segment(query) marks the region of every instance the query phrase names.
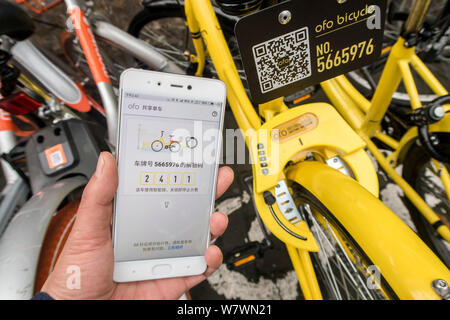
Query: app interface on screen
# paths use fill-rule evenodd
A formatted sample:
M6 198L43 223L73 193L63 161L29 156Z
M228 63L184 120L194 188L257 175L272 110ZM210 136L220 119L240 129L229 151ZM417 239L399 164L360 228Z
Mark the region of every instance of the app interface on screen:
M115 205L115 261L123 261L157 259L203 255L206 247L215 170L217 165L217 153L220 136L220 124L223 101L208 101L177 96L163 97L133 92L122 92L122 108L120 125L119 154L118 168L119 172L119 184Z

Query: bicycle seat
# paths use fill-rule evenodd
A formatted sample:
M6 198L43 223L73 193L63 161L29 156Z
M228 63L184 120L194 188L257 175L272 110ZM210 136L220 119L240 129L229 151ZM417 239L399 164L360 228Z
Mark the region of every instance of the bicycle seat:
M26 12L16 5L9 2L5 0L0 0L0 35L6 35L18 41L23 40L29 37L34 31L34 26L33 22L31 18Z

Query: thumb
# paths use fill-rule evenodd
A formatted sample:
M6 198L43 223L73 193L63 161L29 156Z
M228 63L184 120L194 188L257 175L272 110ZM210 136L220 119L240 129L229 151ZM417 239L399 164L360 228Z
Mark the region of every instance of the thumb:
M86 242L84 244L95 246L103 244L111 239L111 223L113 208L113 200L118 184L118 179L116 162L113 156L107 152L102 152L99 157L96 170L86 187L83 193L76 220L71 233L71 240Z

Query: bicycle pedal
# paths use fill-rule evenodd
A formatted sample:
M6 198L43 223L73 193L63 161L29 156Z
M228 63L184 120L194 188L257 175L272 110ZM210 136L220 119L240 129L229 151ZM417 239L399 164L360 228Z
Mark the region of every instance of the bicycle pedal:
M246 244L231 251L230 253L226 254L225 259L224 259L228 269L233 270L239 269L250 264L255 262L255 261L263 256L264 252L267 248L265 244L257 242L251 242Z

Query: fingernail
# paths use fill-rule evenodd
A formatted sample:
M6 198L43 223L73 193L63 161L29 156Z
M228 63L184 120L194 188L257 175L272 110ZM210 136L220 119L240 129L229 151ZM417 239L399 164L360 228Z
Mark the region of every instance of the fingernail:
M103 153L101 153L99 157L95 173L95 177L100 179L103 171L104 164Z

